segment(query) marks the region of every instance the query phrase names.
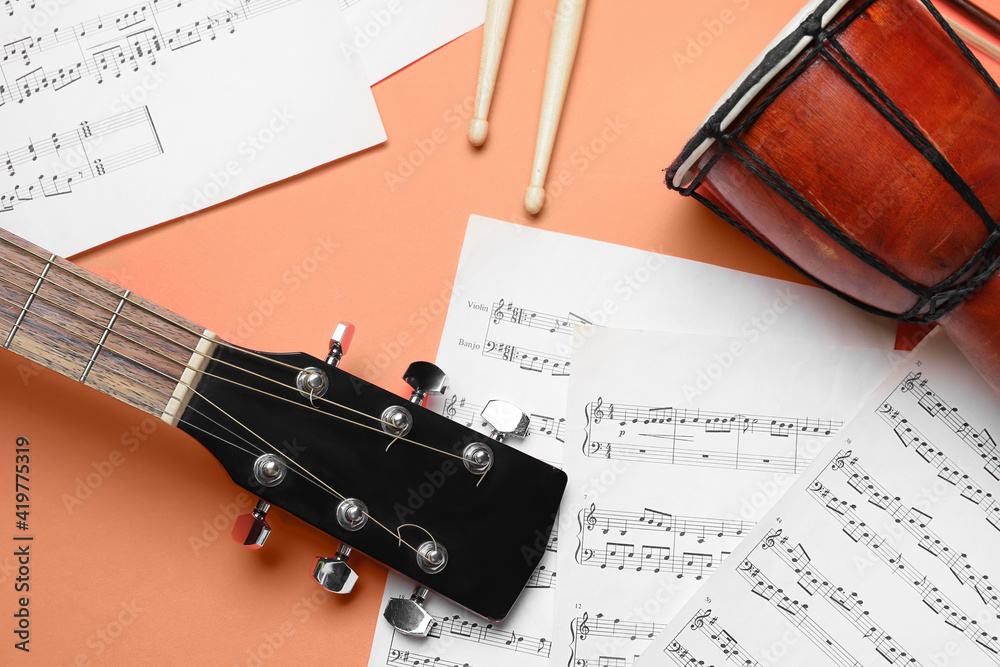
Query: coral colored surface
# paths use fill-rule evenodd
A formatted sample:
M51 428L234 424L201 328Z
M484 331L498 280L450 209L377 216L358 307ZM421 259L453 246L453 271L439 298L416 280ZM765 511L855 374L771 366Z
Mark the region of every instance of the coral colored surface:
M379 609L385 570L360 554L351 559L362 580L348 599L324 594L309 577L314 556L334 554L336 543L276 508L268 517L274 531L264 550L242 550L228 538L233 512L245 513L253 504L203 448L184 434L49 372L39 374L9 353L0 358L0 664L77 665L365 665ZM477 76L482 29L474 31L375 86L374 91L390 139L386 144L202 213L123 239L76 257L80 264L210 328L233 342L267 350L303 350L321 357L336 320L351 319L359 331L342 367L402 395L407 389L400 378L409 361L434 358L469 213L525 223L520 205L530 169L554 0L522 0L515 7L491 118L491 135L483 149L472 149L465 136ZM692 202L664 188L661 173L721 94L800 7L800 0L706 0L687 2L593 0L590 6L550 174L563 177L534 226L795 280L792 271ZM15 437L31 441L30 654L15 650L17 560L13 553ZM1000 14L1000 0L980 0L992 12Z

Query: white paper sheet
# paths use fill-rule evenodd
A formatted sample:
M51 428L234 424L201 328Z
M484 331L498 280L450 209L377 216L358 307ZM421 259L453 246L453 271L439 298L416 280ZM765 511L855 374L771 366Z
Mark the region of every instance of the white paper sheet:
M559 575L552 656L554 665L630 666L662 627L704 582L829 441L898 362L882 350L812 345L770 337L753 343L744 338L603 329L581 330L585 343L575 351L569 393L564 468L570 479L560 512L562 542L557 561Z
M531 455L559 464L565 435L567 387L572 367L573 325L585 321L601 325L742 335L754 341L772 338L841 341L878 348L888 357L895 340L893 324L860 313L820 290L688 261L472 216L468 227L437 361L452 376L451 390L437 402L442 412L473 426L480 426L479 410L493 397L513 401L531 415L530 435L519 445ZM412 665L426 659L443 667L454 665L548 665L554 639L552 620L558 578L554 567L557 537L551 540L536 577L503 625L503 637L470 613L432 596L426 608L441 620L429 639L403 638L382 620L377 626L369 665ZM412 593L413 582L390 572L383 600Z
M1000 546L1000 451L992 434L1000 432L1000 401L940 330L924 341L899 371L869 398L859 416L840 433L646 652L638 663L641 667L736 663L742 665L843 665L984 666L1000 664L1000 599L993 583L1000 574L997 557Z
M344 11L351 28L350 40L340 46L345 53L360 54L368 74L370 83L374 84L447 43L484 23L487 0L338 0L338 4Z
M0 11L0 226L59 254L69 255L125 234L201 209L384 141L385 136L361 61L336 47L350 36L342 11L326 0L191 0L185 2L108 0L86 2L9 0Z

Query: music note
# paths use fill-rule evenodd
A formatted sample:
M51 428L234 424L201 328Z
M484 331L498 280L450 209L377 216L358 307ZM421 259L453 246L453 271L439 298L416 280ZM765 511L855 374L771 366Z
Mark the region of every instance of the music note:
M657 528L662 528L666 531L671 531L674 527L674 518L671 514L654 510L645 507L639 519L639 520Z
M455 614L450 620L450 633L454 635L458 635L462 637L471 637L473 628L469 621L461 618Z
M70 130L50 133L48 141L30 141L26 146L0 152L6 156L5 164L9 177L15 177L21 173L16 167L31 163L33 173L44 172L26 187L19 183L3 195L4 205L0 212L12 210L13 204L37 199L71 195L80 184L109 172L109 164L116 170L130 167L162 153L148 109L142 107L90 123L86 121ZM66 165L85 163L88 158L93 159L87 171Z
M706 433L717 433L726 434L731 433L731 429L735 416L728 419L724 418L716 417L713 419L711 418L706 420L704 425Z
M671 551L670 547L663 546L643 545L641 549L641 561L635 570L651 569L654 574L660 572L666 562L670 560L671 555Z
M685 567L680 574L687 574L689 571L695 573L695 578L700 580L705 575L706 571L713 569L717 563L714 555L709 553L689 552L682 553L682 561Z
M608 542L604 562L601 567L604 568L609 566L615 567L619 570L624 570L627 562L634 558L635 552L634 544Z
M648 409L647 414L647 419L645 423L650 423L663 424L669 422L673 419L674 409L667 407L653 407Z
M794 427L793 423L778 422L777 420L771 420L770 436L788 438L791 432Z
M926 392L918 399L918 405L924 409L930 416L935 417L939 415L944 408L941 402L935 400L936 396L931 392Z
M38 180L41 191L45 197L52 197L61 195L72 194L72 186L73 177L63 178L57 175L47 179L40 176Z

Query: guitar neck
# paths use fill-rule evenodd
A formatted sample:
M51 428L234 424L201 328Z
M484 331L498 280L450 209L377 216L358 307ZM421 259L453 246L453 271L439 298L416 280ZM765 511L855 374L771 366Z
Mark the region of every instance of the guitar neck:
M201 369L218 340L206 329L0 229L0 346L176 425Z

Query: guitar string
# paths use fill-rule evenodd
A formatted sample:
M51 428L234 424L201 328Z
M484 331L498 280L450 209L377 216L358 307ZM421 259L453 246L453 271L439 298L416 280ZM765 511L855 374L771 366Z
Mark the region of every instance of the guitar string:
M258 439L277 453L282 454L277 448L261 436L193 388L188 385L189 389L203 400ZM404 524L399 526L396 531L392 531L365 510L360 510L371 521L387 532L396 536L400 545L404 544L427 562L434 565L428 555L421 554L419 550L411 545L402 538L400 532L403 527L415 525L413 524ZM335 490L302 465L293 459L285 457L303 472L327 489L333 494L346 501L347 497ZM434 551L438 551L438 543L432 534L423 527L416 526L425 532L432 539Z
M170 362L203 374L289 403L296 406L310 409L325 416L332 417L378 433L383 433L392 438L389 447L397 441L406 442L435 452L442 455L473 463L471 459L424 444L409 438L393 434L377 428L354 421L346 417L322 411L312 406L308 406L220 376L204 371L198 371L186 363L175 359L164 353L119 332L112 332L108 331L118 337L134 344L165 359ZM0 259L18 268L33 277L42 279L74 296L87 301L109 313L113 311L105 306L97 303L65 286L39 274L35 274L26 268L16 264L5 258ZM377 421L391 428L392 424L381 419L322 397L318 397L311 394L310 401L317 400L335 407L340 408ZM67 307L37 293L36 298L44 301L100 329L106 329L107 327L73 311ZM206 357L204 353L173 340L119 313L118 319L126 320L175 345L199 355ZM223 364L272 383L285 387L289 386L279 380L265 376L223 360L217 360ZM0 276L0 280L7 283L24 292L31 292L27 288L17 284L6 278ZM229 345L222 340L212 341L240 351L250 352L241 348ZM16 308L24 308L7 299L3 299ZM270 361L267 357L259 355L251 354L258 358ZM280 364L295 370L301 370L289 364ZM136 306L140 306L125 298L126 302ZM131 361L135 360L120 354ZM61 267L55 267L65 270ZM204 336L200 337L205 340Z
M346 496L337 491L298 462L284 454L276 447L254 431L224 410L188 384L180 380L180 383L232 421L250 433L275 452L280 455L334 496L347 500ZM403 539L399 531L404 527L411 524L404 524L395 531L390 529L364 510L363 514L382 529L396 537L400 545L405 545L426 561L431 562L428 556L420 553L418 549ZM133 378L100 362L96 362L114 373L126 377L164 395L167 393L152 387L142 381ZM45 339L55 346L67 351L71 354L79 356L79 353L43 334L35 334ZM165 373L147 366L133 359L128 360L172 380L174 379ZM65 326L47 319L35 312L33 316L57 327L69 331ZM417 526L430 536L436 551L438 547L437 541L429 531L424 528ZM11 321L4 317L0 316L0 321L13 325ZM230 447L235 445L224 440ZM9 301L0 296L3 301ZM124 355L117 355L127 359Z
M263 450L209 415L189 405L191 410L243 442L256 451L250 451L233 442L220 438L224 443L249 455L256 457L263 453ZM170 396L166 391L157 388L146 382L97 360L94 366L99 366L109 371L145 387L151 391L159 394L169 400ZM37 337L45 340L53 347L62 349L70 354L84 358L77 351L44 334L36 333ZM155 417L157 412L163 412L159 408L134 396L129 399L132 404L146 408L151 415ZM178 421L209 434L209 432L193 423L182 418ZM0 323L13 324L10 320L0 315ZM297 470L293 470L296 474L300 474Z
M198 371L190 365L184 364L123 334L113 332L119 337L162 357L171 362L201 374L291 405L315 412L323 416L334 418L376 433L392 436L381 429L354 421L346 417L326 412L314 406L301 403L292 399L274 394L204 370ZM134 358L113 349L107 350L123 359L173 380L173 376L153 368ZM390 445L401 439L439 454L465 461L465 457L445 451L408 439L395 436ZM67 309L63 306L41 295L36 295L36 299L45 301L96 327L102 328L101 324ZM74 334L78 340L95 346L99 344L80 334ZM61 326L37 313L32 313L33 316L55 325ZM16 308L23 308L7 298L0 296L0 300L10 304ZM285 386L279 381L261 376L251 371L246 372ZM7 282L20 289L25 289L0 276L0 281Z
M120 296L110 290L99 285L95 282L70 271L65 267L53 263L53 267L63 271L74 277L82 279L107 293L117 297L121 300L154 316L170 325L197 336L201 339L205 339L204 335L168 319L154 312L149 308L130 300L125 296ZM115 312L111 309L72 289L52 279L49 274L43 276L5 257L0 257L1 260L22 271L33 278L41 279L96 307L109 313ZM124 314L119 314L119 319L127 321L166 341L191 353L206 356L201 352L169 337ZM222 340L213 342L232 349L236 349L299 372L303 370L289 364L264 357L230 344ZM388 423L380 418L320 397L315 398L381 423ZM4 239L7 243L33 255L41 260L41 256ZM245 369L240 369L274 383L283 384L279 381L262 376ZM218 360L222 364L238 368L234 363ZM183 362L169 359L175 363L181 364ZM98 322L94 325L100 327Z
M265 451L210 415L190 405L188 409L204 418L246 445L249 449L244 448L235 442L228 440L210 432L206 429L182 417L178 421L190 427L217 438L225 444L256 458ZM168 399L172 396L163 390L97 360L95 364L132 381L145 387L151 391L159 394ZM53 339L43 334L35 334L40 338L44 339L54 347L60 348L73 355L83 356L77 352ZM156 406L132 396L130 401L143 407L153 416L162 410ZM328 493L321 485L310 479L297 470L292 468L291 472L301 477L308 482ZM0 315L0 322L12 324L9 320Z
M199 332L183 324L175 322L156 312L147 306L126 299L126 302L135 307L170 325L196 336L200 339L204 339L203 332ZM222 340L217 342L226 347L244 352L268 362L277 365L299 372L305 370L288 363L266 357L251 350L247 350ZM120 298L114 291L100 284L86 275L82 275L72 272L66 267L52 263L55 268L62 270L76 278L80 279L96 288L102 292ZM5 243L47 263L50 259L6 238L1 238ZM177 345L182 345L159 332L151 332ZM38 276L29 270L23 268L31 275Z
M204 334L160 315L148 307L130 300L99 284L85 275L80 275L70 271L67 267L52 263L54 267L86 282L104 293L114 296L168 324L205 340ZM47 276L42 276L4 257L0 257L4 261L33 277L42 279L97 307L110 313L111 309L53 280ZM212 341L227 348L240 351L265 361L300 373L305 370L293 365L266 357L251 350L244 349L223 340ZM119 318L128 321L165 340L194 354L206 355L195 348L189 347L124 315ZM320 397L316 397L320 400L381 423L388 423L379 418ZM6 243L36 258L49 263L49 259L8 239L0 239ZM280 384L280 381L260 376L264 379ZM236 367L233 363L218 360L222 363Z

